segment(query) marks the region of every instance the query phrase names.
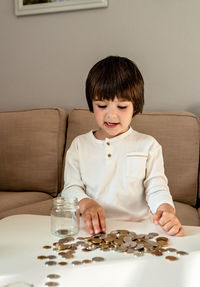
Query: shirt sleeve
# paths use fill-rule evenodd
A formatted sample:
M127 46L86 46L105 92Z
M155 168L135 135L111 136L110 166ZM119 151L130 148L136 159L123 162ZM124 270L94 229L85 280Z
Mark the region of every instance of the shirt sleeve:
M174 207L174 205L171 194L170 193L168 185L168 181L165 175L164 168L164 164L163 160L162 149L160 145L155 141L152 146L148 157L147 162L146 177L144 182L144 186L146 194L146 199L152 213L154 214L159 206L164 203L167 203Z
M84 198L90 198L86 195L85 191L85 187L81 178L81 176L79 160L78 139L76 138L72 143L66 154L65 162L64 177L64 188L61 193L61 196L71 198L75 198L79 201Z

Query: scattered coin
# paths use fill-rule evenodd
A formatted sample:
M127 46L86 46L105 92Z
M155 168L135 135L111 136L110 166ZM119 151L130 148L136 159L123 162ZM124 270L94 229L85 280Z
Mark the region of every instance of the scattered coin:
M56 274L49 274L48 273L47 278L52 279L56 279L60 278L60 275Z
M159 250L155 250L150 253L153 255L158 256L162 256L164 254Z
M49 259L56 259L56 256L54 255L50 255L46 257Z
M81 263L85 264L92 263L92 260L86 259L85 259L81 261L83 262Z
M75 260L77 261L72 261L72 264L75 265L81 265L83 263L81 261Z
M67 265L68 263L64 261L62 261L57 263L60 265Z
M147 235L149 239L151 239L158 236L160 234L157 233L151 232Z
M114 230L107 234L103 233L96 234L92 236L83 237L79 237L76 239L70 236L66 236L53 244L54 248L58 255L62 256L62 258L69 260L73 259L78 248L85 252L90 252L97 249L101 250L103 252L108 252L113 250L116 252L127 254L134 256L144 256L144 254L150 254L156 256L162 256L164 252L176 252L177 255L187 255L188 253L184 251L178 251L174 248L165 248L168 246L169 240L167 237L161 236L157 233L153 232L146 234L136 234L135 232L126 230L122 230ZM96 256L91 259L85 259L81 261L77 260L71 261L72 265L76 265L85 264L93 262L99 262L104 261L104 258ZM64 261L58 262L51 260L44 263L47 265L64 265L69 264ZM40 255L37 259L56 259L56 255L43 256L45 255ZM166 256L165 258L172 261L178 259L178 257L172 256ZM50 245L46 245L42 247L47 249L52 247Z
M41 256L36 257L41 260L46 259L47 259L47 257L43 255L39 255Z
M188 253L184 251L177 251L176 253L180 255L188 255Z
M48 281L50 282L46 282L45 285L50 286L58 286L60 284L58 282Z
M56 265L58 263L55 261L48 261L44 263L47 265L50 266Z
M178 258L174 256L167 256L164 258L171 261L175 261L179 259Z
M106 260L102 257L94 257L93 256L92 261L99 262Z

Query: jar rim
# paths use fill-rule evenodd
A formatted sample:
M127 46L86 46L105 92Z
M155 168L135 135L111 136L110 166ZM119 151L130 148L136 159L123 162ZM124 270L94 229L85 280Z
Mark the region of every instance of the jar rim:
M58 206L69 205L78 205L78 200L75 196L75 198L68 198L59 196L55 198L53 198L53 204L54 204Z

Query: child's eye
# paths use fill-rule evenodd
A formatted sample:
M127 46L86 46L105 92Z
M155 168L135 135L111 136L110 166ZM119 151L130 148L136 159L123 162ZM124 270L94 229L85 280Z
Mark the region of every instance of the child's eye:
M98 108L103 109L104 109L108 106L106 105L98 105Z
M118 106L119 109L126 109L128 107L126 106Z

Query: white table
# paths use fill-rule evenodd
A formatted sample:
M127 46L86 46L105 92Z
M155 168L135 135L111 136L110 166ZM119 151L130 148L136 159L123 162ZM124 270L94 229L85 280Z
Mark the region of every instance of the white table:
M190 255L180 256L178 260L173 262L165 259L165 255L160 258L146 253L143 257L136 257L130 254L123 254L112 251L110 252L104 252L100 250L84 253L78 250L75 257L76 258L68 261L90 259L95 256L101 256L107 259L103 262L93 263L86 265L74 266L70 263L64 266L57 265L53 266L46 266L44 260L38 260L36 256L53 254L58 255L52 250L47 250L42 247L45 245L51 245L59 239L50 234L50 217L46 216L30 215L15 215L0 220L0 287L13 282L20 281L24 281L34 285L34 287L44 287L47 281L56 281L60 283L60 287L70 286L71 287L98 287L102 286L123 287L142 287L146 286L151 287L200 287L200 227L185 226L186 235L183 237L169 237L169 247L171 247L189 252ZM166 236L159 226L147 221L139 223L131 222L118 222L107 220L107 232L116 229L126 229L140 233L157 232L162 236ZM47 274L55 273L62 276L56 280L51 280L47 279ZM82 226L78 236L88 236L88 234Z

